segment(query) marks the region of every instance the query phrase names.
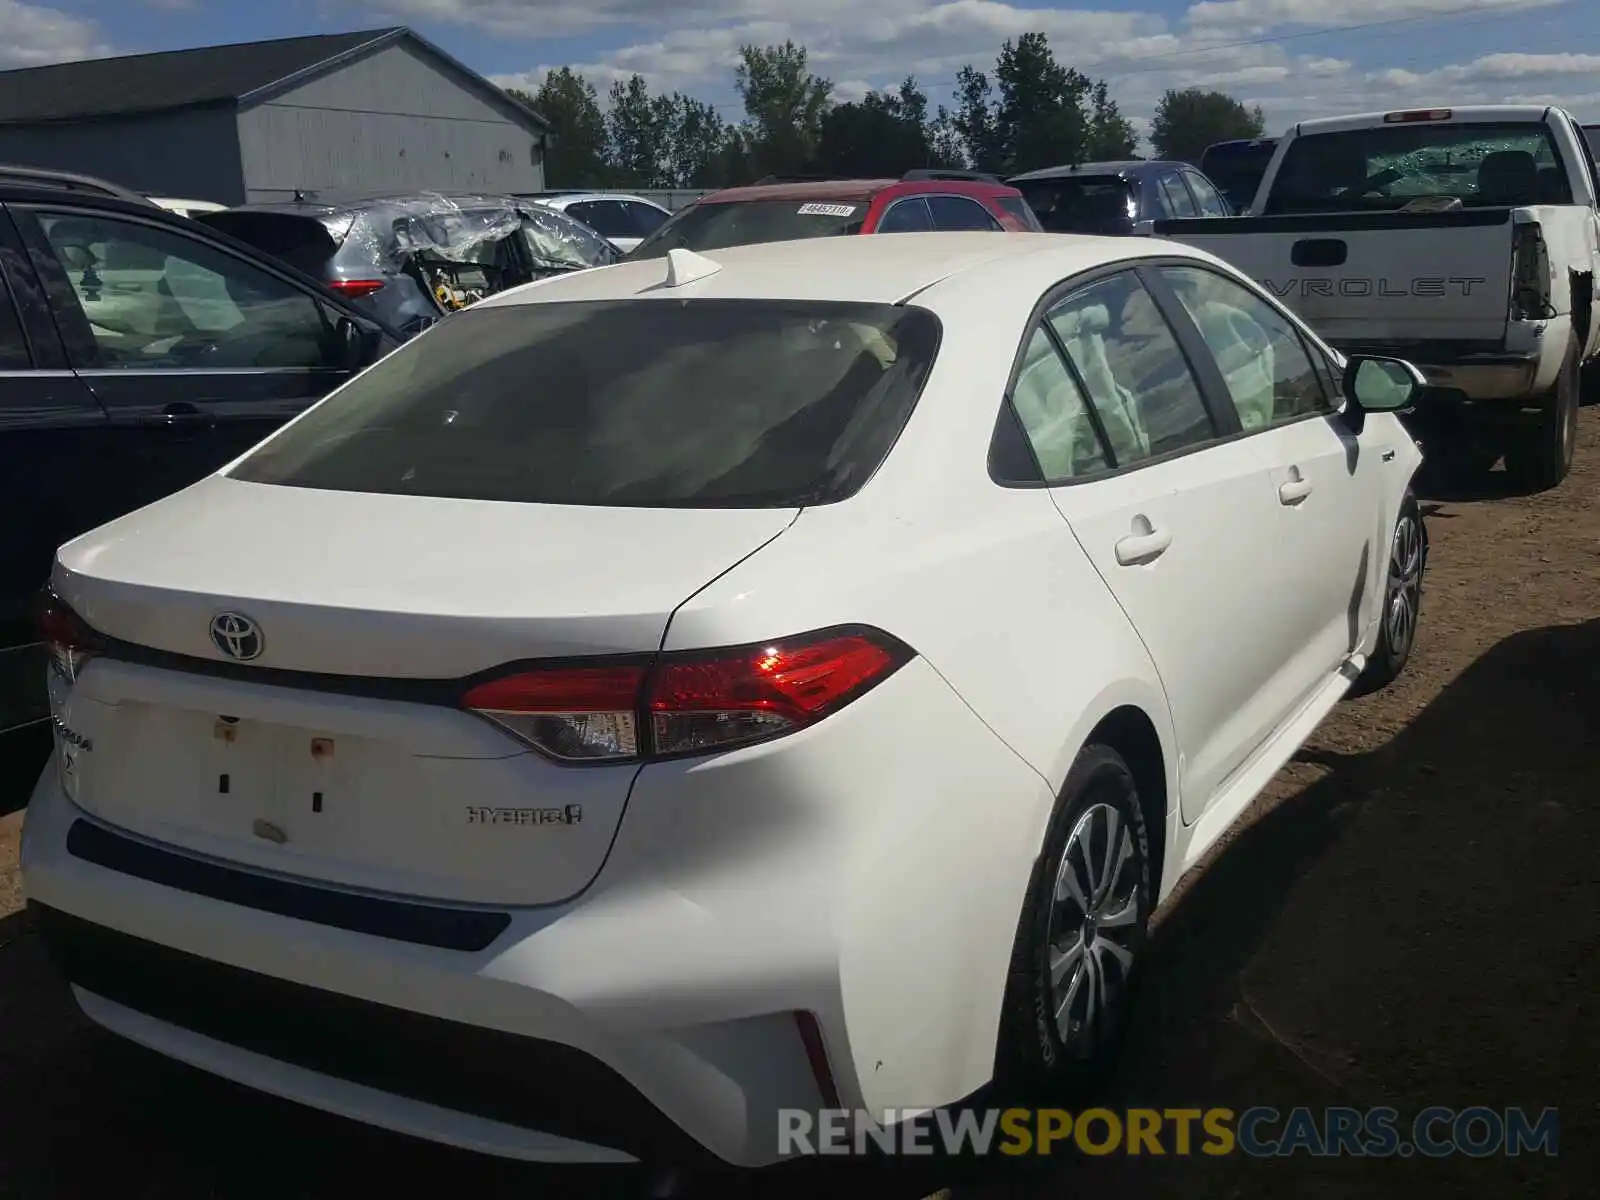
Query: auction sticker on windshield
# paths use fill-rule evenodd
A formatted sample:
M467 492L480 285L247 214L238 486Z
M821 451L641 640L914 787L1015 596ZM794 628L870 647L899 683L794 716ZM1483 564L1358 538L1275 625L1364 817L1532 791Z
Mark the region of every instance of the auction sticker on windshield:
M856 206L852 205L820 203L808 203L800 206L797 212L801 215L815 215L835 217L846 217L852 215L856 210Z

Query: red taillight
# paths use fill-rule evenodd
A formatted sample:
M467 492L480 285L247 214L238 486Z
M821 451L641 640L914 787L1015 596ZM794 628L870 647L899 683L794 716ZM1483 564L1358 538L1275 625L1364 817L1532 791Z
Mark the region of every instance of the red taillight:
M340 279L328 281L327 287L349 298L361 298L371 295L385 286L386 281L382 279Z
M609 761L703 753L761 741L815 723L866 692L913 656L908 647L874 629L831 630L738 649L663 655L653 664L557 666L516 673L472 687L463 698L463 705L496 722L553 758L566 762Z
M51 591L47 589L40 593L35 602L35 626L40 640L46 643L53 665L63 678L73 681L87 660L104 649L104 639L97 633L69 606Z

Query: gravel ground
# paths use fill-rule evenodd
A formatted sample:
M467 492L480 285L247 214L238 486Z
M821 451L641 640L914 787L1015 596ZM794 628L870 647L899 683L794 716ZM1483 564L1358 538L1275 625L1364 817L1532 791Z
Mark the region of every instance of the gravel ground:
M1600 593L1600 413L1585 411L1576 471L1558 491L1526 498L1484 490L1429 502L1433 553L1419 646L1405 678L1386 692L1342 706L1254 808L1253 821L1164 917L1129 1053L1107 1099L1113 1107L1391 1105L1407 1115L1429 1105L1561 1108L1561 1155L1495 1159L1076 1159L1024 1176L871 1175L872 1193L910 1199L950 1184L957 1200L1123 1193L1151 1197L1406 1197L1591 1197L1599 1163L1600 967ZM445 1188L483 1195L627 1195L640 1181L626 1172L558 1171L485 1160L401 1139L248 1093L118 1043L85 1024L45 962L23 912L14 863L21 812L0 820L0 1197L123 1197L333 1197L350 1188L404 1195ZM816 1194L815 1181L769 1177L738 1188ZM870 1177L827 1175L834 1190ZM728 1195L736 1181L723 1179L701 1191Z

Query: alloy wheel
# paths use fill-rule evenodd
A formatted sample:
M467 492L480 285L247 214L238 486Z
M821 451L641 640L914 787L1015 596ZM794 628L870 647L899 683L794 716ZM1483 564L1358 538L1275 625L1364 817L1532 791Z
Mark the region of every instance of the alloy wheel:
M1086 1059L1113 1033L1120 1002L1126 994L1143 925L1142 871L1133 829L1115 807L1096 802L1081 815L1070 833L1059 861L1047 934L1048 960L1052 1009L1056 1032L1070 1054Z
M1404 510L1397 523L1391 545L1385 617L1385 631L1390 653L1397 658L1405 658L1415 636L1419 610L1423 560L1423 543L1420 525L1414 513Z

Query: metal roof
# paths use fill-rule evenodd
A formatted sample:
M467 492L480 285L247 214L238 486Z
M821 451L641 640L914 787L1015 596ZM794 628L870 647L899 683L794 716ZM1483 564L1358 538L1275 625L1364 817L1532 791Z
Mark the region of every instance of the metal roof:
M335 34L326 34L69 62L0 72L0 125L28 125L96 119L216 105L238 105L258 102L400 40L407 40L473 84L488 91L544 129L549 123L404 26Z

